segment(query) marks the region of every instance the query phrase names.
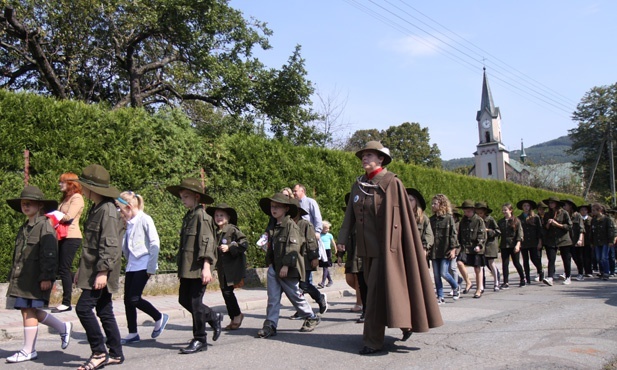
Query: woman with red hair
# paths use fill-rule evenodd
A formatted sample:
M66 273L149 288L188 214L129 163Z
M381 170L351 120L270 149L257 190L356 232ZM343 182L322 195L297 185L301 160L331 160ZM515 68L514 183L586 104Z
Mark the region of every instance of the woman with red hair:
M62 283L63 293L62 304L56 307L53 312L63 312L72 310L71 302L72 284L73 280L72 268L74 257L81 243L82 235L79 225L79 221L84 208L84 202L82 194L82 187L78 181L78 176L70 172L61 174L59 182L59 186L62 193L62 197L58 209L64 216L60 222L62 224L68 225L67 235L59 240L58 249L58 255L59 259L58 272Z

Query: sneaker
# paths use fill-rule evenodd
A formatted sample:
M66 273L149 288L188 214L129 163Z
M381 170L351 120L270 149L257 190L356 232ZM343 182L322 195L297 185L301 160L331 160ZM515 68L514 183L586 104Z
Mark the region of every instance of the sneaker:
M319 302L318 301L319 306L319 310L320 314L325 314L328 309L327 297L326 294L321 294L321 298Z
M312 317L306 318L300 330L300 332L311 332L318 326L321 321L321 319L320 315L315 315Z
M364 323L365 321L365 316L363 312L358 319L357 318L356 323Z
M556 279L563 280L567 279L566 278L565 274L561 274L555 277L554 275L555 280Z
M153 331L151 335L151 338L156 338L160 336L164 330L169 320L169 315L167 314L162 314L162 319L161 317L162 322L160 328L157 330L153 329Z
M571 283L571 278L569 277L567 277L563 282L564 285L570 285Z
M534 282L540 282L540 276L538 275L536 275L534 279L533 278Z
M317 287L319 288L317 289L323 289L325 286L321 283L319 283Z
M454 300L458 300L460 298L460 294L459 289L458 289L454 291L453 298Z
M525 279L521 279L519 284L519 288L520 286L521 288L526 286L526 281Z
M502 290L509 289L509 284L507 283L505 283L501 285L500 288Z
M276 336L276 328L270 325L264 325L262 329L259 330L257 334L259 338L267 338L271 337Z
M584 274L584 277L593 277L593 274Z
M65 332L60 334L61 340L61 349L65 349L69 346L70 342L73 325L72 322L67 322L63 325L65 325Z
M329 287L333 285L333 281L331 281L327 283L326 286L327 287Z
M553 286L553 278L544 278L543 281L543 283L549 286Z
M609 280L609 274L603 274L602 277L603 280Z
M609 277L615 277L615 275L616 274L613 273L609 274Z
M291 320L297 320L301 318L298 313L297 311L296 313L295 313L288 318Z
M121 339L121 344L123 345L140 342L140 338L139 334L138 334L134 336Z
M445 302L444 298L440 297L442 298L437 298L437 304L440 305L446 304L445 303Z
M575 278L577 281L583 281L584 279L584 275L580 274Z
M497 292L501 289L497 286L495 286L494 289L495 292Z
M72 309L72 307L71 306L63 305L62 304L54 308L52 308L51 312L54 313L58 313L71 311Z
M39 356L38 355L36 351L32 351L32 352L28 354L22 350L7 358L6 361L10 363L15 363L33 360L37 358Z

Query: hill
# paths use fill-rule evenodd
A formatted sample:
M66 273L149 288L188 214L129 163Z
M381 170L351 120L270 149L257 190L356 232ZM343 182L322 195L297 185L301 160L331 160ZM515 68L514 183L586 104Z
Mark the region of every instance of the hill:
M525 149L527 156L527 161L539 165L563 163L571 162L580 158L576 156L568 155L565 151L571 148L572 142L570 138L566 135L552 140L531 146ZM447 170L451 170L460 167L474 165L474 157L466 157L464 158L458 158L442 162L443 168ZM510 158L520 161L520 150L510 151Z

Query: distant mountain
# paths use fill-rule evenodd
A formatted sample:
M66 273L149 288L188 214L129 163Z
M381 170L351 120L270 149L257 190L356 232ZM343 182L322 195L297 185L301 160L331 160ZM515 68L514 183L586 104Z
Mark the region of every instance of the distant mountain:
M571 162L580 158L566 154L566 150L571 148L572 142L568 135L552 140L525 148L527 156L527 161L538 165L562 163ZM458 158L442 162L443 168L447 170L451 170L459 167L470 166L474 165L474 157L467 157L465 158ZM515 160L520 161L520 150L514 150L510 152L510 158Z

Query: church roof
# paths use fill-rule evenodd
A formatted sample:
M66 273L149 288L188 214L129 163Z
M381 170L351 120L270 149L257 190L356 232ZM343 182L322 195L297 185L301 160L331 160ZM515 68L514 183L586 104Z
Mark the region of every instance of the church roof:
M494 106L493 98L487 78L486 73L486 68L484 68L483 77L483 81L481 103L481 107L477 114L476 120L480 120L481 113L485 111L489 113L491 117L496 118L500 115L499 107Z

